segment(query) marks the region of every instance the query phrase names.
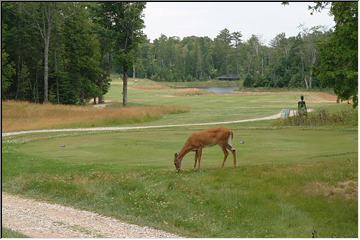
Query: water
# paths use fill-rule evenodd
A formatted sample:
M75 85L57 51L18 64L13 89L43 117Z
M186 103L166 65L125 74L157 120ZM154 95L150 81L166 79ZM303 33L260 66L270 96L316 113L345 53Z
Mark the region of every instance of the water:
M207 91L213 93L221 94L226 93L232 93L238 89L238 87L201 87L203 88L199 88L199 89Z

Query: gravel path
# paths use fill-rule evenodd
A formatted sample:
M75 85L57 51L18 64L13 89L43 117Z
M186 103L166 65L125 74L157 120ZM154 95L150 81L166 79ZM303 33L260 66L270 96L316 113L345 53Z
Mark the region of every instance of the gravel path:
M55 204L45 203L8 194L3 192L2 195L2 222L3 226L22 233L30 237L41 238L93 238L97 237L110 238L179 238L179 236L148 227L143 227L131 224L123 223L118 220L87 211L80 210Z
M270 116L250 119L237 120L233 121L214 122L200 123L181 124L165 125L156 125L144 126L122 127L107 127L85 128L81 128L59 129L52 129L32 130L22 131L2 133L2 137L18 135L36 133L43 133L66 132L86 132L91 131L89 132L98 131L121 131L134 130L143 129L166 128L174 127L195 126L218 125L232 124L235 123L253 122L255 121L270 120L277 119L281 117L281 112ZM291 110L290 115L291 116L297 112L295 110Z

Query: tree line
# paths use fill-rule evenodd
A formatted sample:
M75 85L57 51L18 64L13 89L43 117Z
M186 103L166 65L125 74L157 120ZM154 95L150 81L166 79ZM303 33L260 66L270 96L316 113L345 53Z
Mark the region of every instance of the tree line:
M244 80L244 86L249 87L303 87L308 89L322 85L314 73L314 68L319 62L319 50L318 43L330 35L320 27L314 27L310 29L303 28L297 36L287 38L284 33L279 34L271 41L269 46L265 45L256 35L252 35L247 41L243 41L241 32L231 32L225 28L214 38L192 36L181 39L177 37L168 37L163 35L152 42L148 41L139 47L137 60L135 64L137 76L160 81L181 81L208 80L223 75L235 75Z
M144 25L142 12L145 7L145 3L115 2L91 3L67 2L7 2L2 4L2 70L2 98L8 99L29 100L35 102L48 102L70 104L84 104L92 98L102 101L103 96L108 90L110 83L110 75L113 65L119 65L124 79L124 86L126 86L128 70L135 58L134 50L144 37L142 31ZM127 102L126 88L124 94L124 106Z
M222 75L232 75L239 76L245 87L297 87L309 89L316 87L332 87L341 100L352 99L356 106L357 99L357 2L335 2L331 3L319 2L308 7L311 13L330 7L330 12L334 17L335 27L329 31L320 26L310 28L300 27L298 36L288 37L283 33L278 34L268 45L264 44L258 36L253 35L245 41L240 31L232 32L225 28L215 38L191 36L182 38L162 35L151 43L141 31L144 27L143 14L145 3L111 2L96 3L42 2L8 2L2 4L2 99L22 99L37 102L47 102L71 104L84 104L92 98L102 101L103 96L108 90L110 83L110 73L115 71L123 75L123 104L127 105L127 81L128 75L162 81L199 81L217 78Z

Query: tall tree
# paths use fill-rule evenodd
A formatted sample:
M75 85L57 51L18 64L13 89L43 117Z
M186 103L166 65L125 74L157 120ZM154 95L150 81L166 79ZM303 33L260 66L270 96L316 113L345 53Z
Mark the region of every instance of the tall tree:
M100 67L100 49L99 42L95 34L91 34L94 30L94 26L89 17L86 4L81 3L71 3L72 5L70 12L64 23L64 29L63 29L65 37L64 42L64 47L65 51L64 55L65 61L64 67L65 71L60 88L62 102L72 104L84 104L90 99L98 96L100 91L97 81L103 73Z
M25 3L30 5L31 7L25 8L27 13L30 17L32 19L33 25L39 32L43 43L43 48L44 70L44 95L43 102L46 103L49 101L48 96L49 87L48 83L49 73L49 57L50 39L52 31L53 23L55 16L56 12L56 2L41 2L37 3Z
M112 27L112 22L107 20L109 19L105 15L104 17L103 4L96 4L92 3L88 5L91 12L91 17L96 24L95 27L100 43L101 61L101 66L103 73L96 83L101 91L98 97L99 103L103 103L103 96L108 90L110 86L110 80L111 82L110 75L112 70L113 58L113 47L114 45ZM93 102L96 104L96 97Z
M354 107L358 105L358 2L331 2L330 13L334 16L335 26L334 30L331 34L330 38L325 39L320 45L320 63L317 69L318 76L325 86L328 86L333 88L339 99L344 100L352 99ZM314 6L310 7L313 11L317 10L321 10L330 3L318 3Z
M6 94L10 86L12 81L11 80L15 73L14 63L9 60L9 56L5 49L5 43L3 39L2 40L2 47L1 51L2 59L1 63L2 75L2 83L1 92L2 98L5 98L5 94ZM5 23L2 23L2 28L5 33L7 28L7 27Z
M113 32L114 42L114 48L115 58L122 68L123 78L123 106L126 106L128 101L127 87L128 79L128 70L131 69L133 62L134 64L136 50L139 44L144 40L144 36L142 30L144 28L143 11L145 7L145 3L141 2L106 2L102 4L102 13L108 26L111 26L111 31Z

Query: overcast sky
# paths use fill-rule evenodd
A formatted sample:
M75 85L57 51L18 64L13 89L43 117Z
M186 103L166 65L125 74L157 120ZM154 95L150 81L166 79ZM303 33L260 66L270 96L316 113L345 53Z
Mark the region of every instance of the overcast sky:
M239 31L243 34L243 40L246 40L253 34L259 35L264 43L268 44L278 33L285 32L287 37L296 35L299 31L298 25L303 24L307 27L322 25L328 28L334 27L333 17L328 14L329 10L326 9L319 13L317 12L311 15L308 9L309 3L294 3L284 6L279 2L263 3L258 3L254 2L250 3L239 2L217 3L208 3L194 2L190 3L184 2L171 3L161 2L151 2L146 4L145 15L145 33L151 41L163 34L167 36L177 36L182 37L194 35L197 36L207 36L213 39L223 28L228 28L230 32Z

